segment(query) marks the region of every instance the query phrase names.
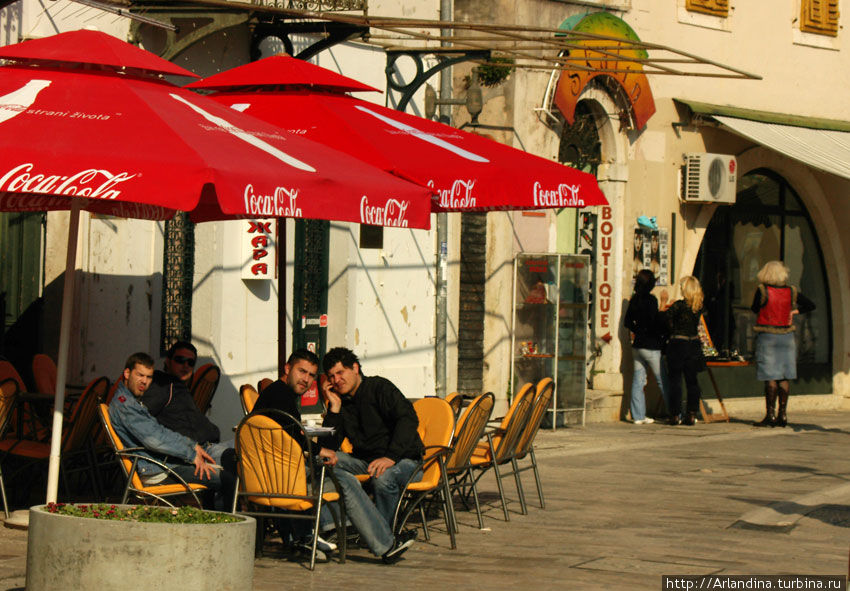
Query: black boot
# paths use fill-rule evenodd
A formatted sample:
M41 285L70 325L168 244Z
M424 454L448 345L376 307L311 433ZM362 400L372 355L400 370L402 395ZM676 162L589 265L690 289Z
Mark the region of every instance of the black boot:
M786 388L779 387L778 400L779 400L777 417L774 424L779 427L786 427L787 423L787 418L786 413L789 394L789 390Z
M767 383L765 387L766 415L762 421L754 423L754 426L763 427L773 427L775 424L775 417L774 410L777 397L777 387L773 384Z

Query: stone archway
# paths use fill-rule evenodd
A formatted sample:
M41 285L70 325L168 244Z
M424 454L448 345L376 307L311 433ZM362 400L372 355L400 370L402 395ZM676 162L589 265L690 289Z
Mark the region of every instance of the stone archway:
M588 384L590 389L611 392L623 392L623 380L621 372L622 345L618 334L623 307L623 282L619 279L624 276L623 238L625 189L628 178L628 149L630 138L621 128L621 115L628 107L608 92L599 81L593 80L583 90L578 100L576 123L586 127L588 119L592 120L599 143L597 161L592 157L575 163L580 166L587 163L593 164L599 185L609 202L609 206L596 208L596 223L593 278L594 294L589 346ZM571 150L563 145L560 155L569 156Z

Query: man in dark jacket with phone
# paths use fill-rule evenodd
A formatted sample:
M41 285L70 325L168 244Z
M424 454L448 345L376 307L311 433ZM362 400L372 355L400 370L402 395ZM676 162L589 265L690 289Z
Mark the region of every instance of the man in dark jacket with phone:
M330 350L323 358L323 366L327 379L321 388L328 407L323 426L335 427L335 435L322 442L326 447L337 450L346 437L354 447L351 453L336 451L325 461L336 467L336 473L344 492L349 516L372 552L388 563L396 562L401 555L414 541L416 532L402 532L394 536L391 529L398 500L411 476L419 470L424 448L417 431L418 418L412 405L391 381L378 376L363 376L357 356L348 348L338 347ZM372 504L354 474L369 474L375 499ZM358 503L349 503L349 498L358 498Z

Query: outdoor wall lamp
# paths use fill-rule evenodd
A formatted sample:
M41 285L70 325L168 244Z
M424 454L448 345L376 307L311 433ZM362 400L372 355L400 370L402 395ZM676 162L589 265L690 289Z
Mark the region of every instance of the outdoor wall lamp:
M431 84L426 84L424 92L424 114L427 119L434 119L438 105L464 105L471 117L473 126L478 124L478 117L483 109L483 94L478 79L478 73L476 68L473 68L470 78L465 98L447 99L439 99L436 91Z

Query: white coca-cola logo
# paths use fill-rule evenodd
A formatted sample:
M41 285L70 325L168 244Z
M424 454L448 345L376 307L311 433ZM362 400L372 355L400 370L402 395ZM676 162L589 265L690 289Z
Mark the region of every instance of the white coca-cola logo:
M457 180L453 182L450 188L443 189L436 189L438 194L438 204L441 208L448 209L456 209L473 208L476 204L476 197L472 194L475 183L474 179L464 180ZM428 182L429 188L435 188L435 184L433 180Z
M103 199L115 199L121 195L121 191L114 187L137 176L126 172L114 174L106 170L93 168L83 170L71 175L63 175L43 173L33 173L34 163L24 163L13 168L0 177L0 191L65 195L70 195Z
M408 222L405 218L406 212L411 202L407 200L388 199L383 206L375 206L369 205L368 197L364 195L361 200L360 205L361 224L400 227L408 227Z
M564 183L559 184L556 189L546 189L542 188L541 183L536 181L534 184L534 193L533 197L534 205L542 207L580 207L584 206L584 200L579 197L580 185L568 185Z
M299 190L277 187L273 194L256 194L252 185L248 184L244 190L245 212L253 216L264 217L302 217L302 211L297 205Z

